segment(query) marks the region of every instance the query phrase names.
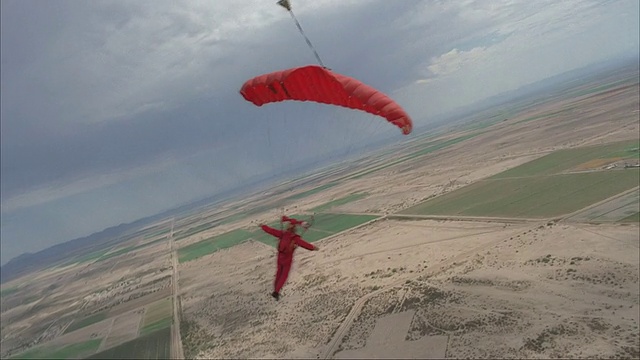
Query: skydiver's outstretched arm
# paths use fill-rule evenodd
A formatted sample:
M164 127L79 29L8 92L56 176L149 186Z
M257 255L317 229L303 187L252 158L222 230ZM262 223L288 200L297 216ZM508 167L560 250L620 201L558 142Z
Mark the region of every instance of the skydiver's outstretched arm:
M308 250L314 251L318 250L318 247L314 245L309 243L298 236L296 236L295 239L296 244Z
M268 226L264 224L263 224L259 226L263 229L262 230L271 235L275 237L280 238L283 234L283 232L274 228Z

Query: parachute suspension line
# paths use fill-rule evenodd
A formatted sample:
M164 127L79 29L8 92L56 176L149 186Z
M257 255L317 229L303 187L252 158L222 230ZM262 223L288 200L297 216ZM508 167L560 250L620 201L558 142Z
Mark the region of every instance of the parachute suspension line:
M285 214L284 205L283 206L281 209L280 222L280 230L283 231L284 231L284 224L282 220L282 218L283 218Z
M299 22L292 11L291 6L289 0L281 0L276 3L285 8L290 14L296 25L298 29L305 39L307 44L314 54L320 66L325 67L318 53L304 32Z
M267 132L268 148L269 156L271 163L271 171L275 171L277 166L274 156L274 149L272 145L271 138L271 126L267 124Z

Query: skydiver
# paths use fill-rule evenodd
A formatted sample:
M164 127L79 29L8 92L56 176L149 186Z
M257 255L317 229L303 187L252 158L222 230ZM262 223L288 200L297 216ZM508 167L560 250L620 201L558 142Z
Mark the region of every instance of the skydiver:
M287 280L292 263L294 250L299 246L311 251L316 251L320 249L316 246L311 244L301 238L296 232L296 226L299 225L306 229L310 226L307 222L284 216L283 215L280 221L289 223L284 231L278 230L263 224L260 225L263 231L279 239L278 247L277 268L274 284L274 290L271 295L277 300L279 300L281 289Z

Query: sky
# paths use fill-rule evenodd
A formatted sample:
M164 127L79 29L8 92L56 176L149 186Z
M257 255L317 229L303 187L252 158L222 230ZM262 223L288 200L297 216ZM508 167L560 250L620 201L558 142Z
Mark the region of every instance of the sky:
M352 110L311 103L287 102L258 107L244 100L238 91L246 80L264 73L317 63L290 15L273 0L124 0L49 0L4 0L0 1L1 113L1 256L1 264L22 253L36 251L122 223L130 222L216 193L289 166L303 164L336 151L348 154L352 146L380 136L403 138L398 129L378 117ZM369 84L392 97L410 114L416 126L428 125L437 115L569 70L620 57L639 56L639 2L635 0L401 0L291 0L293 11L327 68Z

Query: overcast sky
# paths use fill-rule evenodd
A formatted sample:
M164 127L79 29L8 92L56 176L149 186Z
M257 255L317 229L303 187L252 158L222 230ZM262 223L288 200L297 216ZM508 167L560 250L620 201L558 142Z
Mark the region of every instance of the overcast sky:
M1 263L24 252L32 252L124 222L129 222L216 192L279 167L301 162L374 135L402 136L397 128L376 117L345 109L308 103L280 103L257 108L243 99L238 92L244 81L260 74L316 62L289 14L272 0L128 1L1 0ZM362 81L390 95L411 114L417 127L428 123L436 115L522 85L589 64L622 56L639 55L638 0L454 0L440 1L394 0L292 0L293 10L327 67Z

